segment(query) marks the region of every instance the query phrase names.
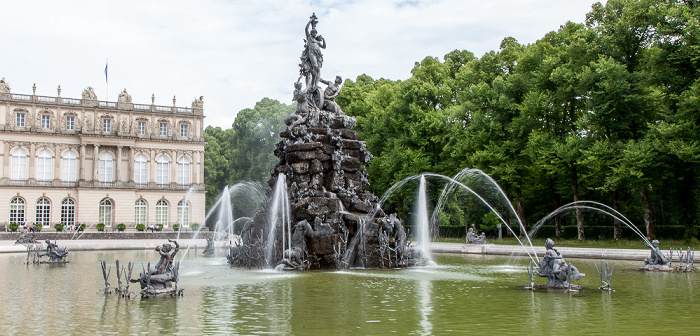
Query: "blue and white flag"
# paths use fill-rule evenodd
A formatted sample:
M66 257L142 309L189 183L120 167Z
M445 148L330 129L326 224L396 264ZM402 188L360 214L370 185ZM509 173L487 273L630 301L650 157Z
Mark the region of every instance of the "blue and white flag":
M106 83L108 83L108 63L107 61L104 72L105 74Z

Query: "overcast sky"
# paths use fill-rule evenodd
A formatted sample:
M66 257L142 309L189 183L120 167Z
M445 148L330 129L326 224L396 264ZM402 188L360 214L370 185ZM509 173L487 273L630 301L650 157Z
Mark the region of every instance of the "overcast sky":
M121 0L117 1L66 1L0 0L0 77L5 77L14 93L32 94L32 84L36 82L38 95L56 96L58 84L62 89L62 97L80 98L83 88L92 85L100 100L115 101L120 91L126 88L135 103L149 104L154 93L156 104L171 106L176 95L176 106L189 106L194 98L204 96L205 124L229 129L238 111L252 106L266 96L290 105L294 83L299 75L299 58L303 49L304 27L313 11L318 17L318 32L327 40L321 77L330 80L337 75L354 80L358 75L366 74L374 78L407 79L414 64L427 56L441 57L455 49L472 51L478 58L490 50L497 50L502 39L510 35L522 43L532 43L568 21L583 22L594 0L356 0L352 1L328 0L240 1L236 0L172 1ZM107 60L109 64L109 80L106 84L104 71Z

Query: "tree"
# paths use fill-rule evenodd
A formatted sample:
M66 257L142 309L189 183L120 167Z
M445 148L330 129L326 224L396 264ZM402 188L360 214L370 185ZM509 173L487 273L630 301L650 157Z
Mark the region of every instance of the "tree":
M270 177L270 170L277 163L278 159L274 154L275 144L280 141L279 133L286 128L283 120L295 110L295 105L287 105L268 98L264 98L252 108L241 110L237 115L231 129L231 134L226 145L230 148L228 179L227 183L232 184L242 181L256 181L264 185Z

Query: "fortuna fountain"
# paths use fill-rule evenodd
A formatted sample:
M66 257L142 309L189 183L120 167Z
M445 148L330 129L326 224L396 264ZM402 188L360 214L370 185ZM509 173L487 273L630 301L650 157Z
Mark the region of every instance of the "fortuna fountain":
M260 204L256 213L244 226L238 244L230 247L228 262L236 266L263 268L275 268L283 270L334 269L355 267L372 268L394 268L426 263L425 254L410 248L402 221L395 216L387 216L377 204L378 198L365 188L368 183L367 171L360 165L373 157L367 150L365 142L358 140L355 118L344 114L334 99L340 92L342 80L338 75L334 80L324 80L321 76L323 57L321 50L326 48L326 41L316 30L318 20L314 13L305 27L305 45L301 56L300 75L294 86L294 99L297 103L296 111L284 120L287 127L280 135L282 139L277 145L275 153L279 160L268 183L273 188L266 199Z

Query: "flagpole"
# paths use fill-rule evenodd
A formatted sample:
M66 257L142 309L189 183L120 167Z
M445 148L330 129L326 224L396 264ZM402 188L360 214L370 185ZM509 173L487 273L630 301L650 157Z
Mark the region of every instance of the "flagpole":
M105 72L106 88L106 97L105 101L109 101L108 94L109 90L108 89L108 57L107 59L105 68Z

